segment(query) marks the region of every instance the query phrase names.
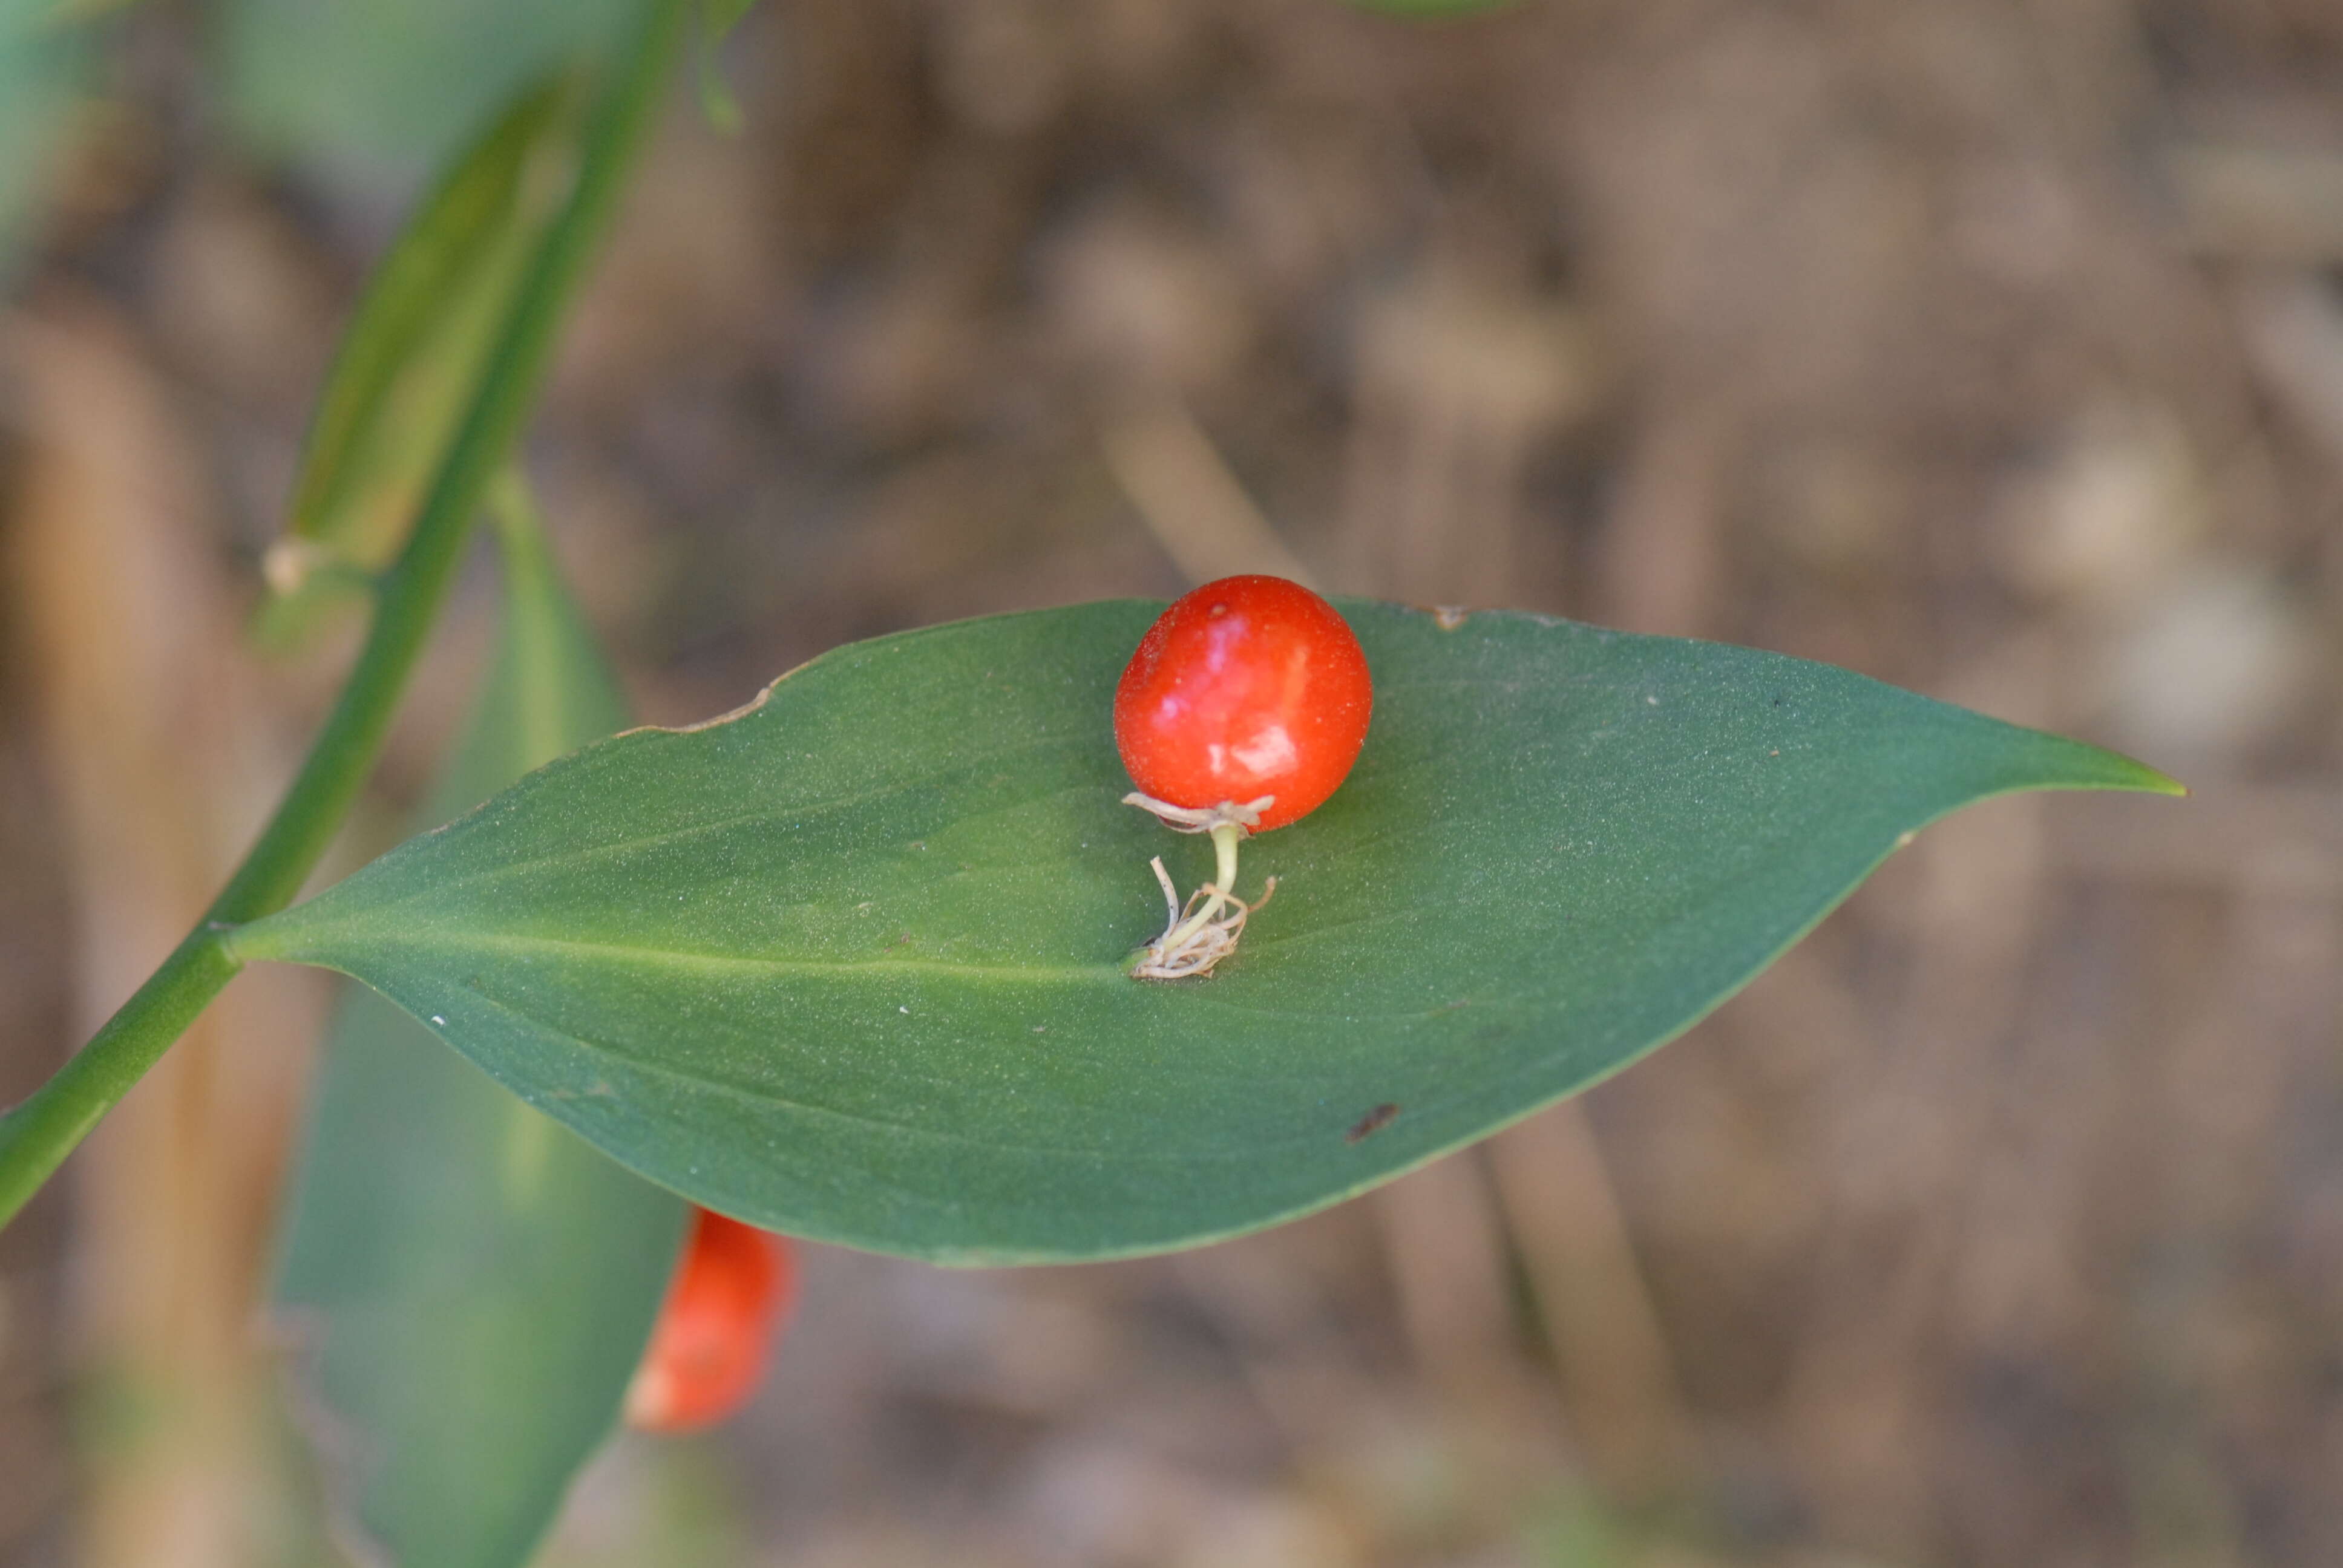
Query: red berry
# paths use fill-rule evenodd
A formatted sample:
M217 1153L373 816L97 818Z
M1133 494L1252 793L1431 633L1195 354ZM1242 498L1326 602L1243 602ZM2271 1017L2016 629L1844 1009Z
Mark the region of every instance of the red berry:
M628 1425L647 1432L671 1432L709 1426L731 1415L749 1400L763 1375L775 1334L794 1304L797 1281L794 1250L789 1241L705 1210L696 1210L691 1231L644 1355L626 1394L625 1412Z
M1210 582L1175 601L1146 633L1119 682L1113 711L1118 750L1133 780L1144 794L1174 806L1196 809L1274 797L1254 829L1261 832L1291 823L1321 805L1345 779L1364 741L1373 703L1368 666L1357 639L1336 609L1311 590L1277 577L1247 575Z

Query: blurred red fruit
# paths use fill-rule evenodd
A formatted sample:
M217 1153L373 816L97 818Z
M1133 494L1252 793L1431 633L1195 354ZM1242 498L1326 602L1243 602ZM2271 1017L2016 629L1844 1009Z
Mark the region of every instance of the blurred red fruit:
M625 1420L638 1430L662 1433L695 1430L724 1420L746 1403L762 1378L776 1335L793 1307L798 1282L794 1249L788 1239L699 1209L646 1352L625 1396Z

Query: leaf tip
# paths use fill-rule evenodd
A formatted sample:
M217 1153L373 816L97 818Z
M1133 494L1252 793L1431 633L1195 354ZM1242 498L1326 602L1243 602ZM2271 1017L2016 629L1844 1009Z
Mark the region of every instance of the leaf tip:
M2192 793L2187 786L2160 770L2123 753L2048 731L2034 731L2054 741L2056 759L2046 770L2046 777L2030 787L2060 789L2112 790L2185 798Z
M2134 791L2175 798L2187 798L2193 793L2188 786L2157 769L2119 753L2109 752L2108 756L2120 765L2121 779L2110 780L2110 787Z

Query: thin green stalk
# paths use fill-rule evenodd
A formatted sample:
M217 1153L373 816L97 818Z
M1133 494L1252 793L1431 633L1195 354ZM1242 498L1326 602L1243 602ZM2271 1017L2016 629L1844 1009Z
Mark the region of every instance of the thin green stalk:
M191 934L75 1056L26 1101L0 1118L0 1225L13 1217L77 1143L163 1054L240 966L222 944L226 930L289 904L329 846L376 760L400 694L457 572L486 490L535 400L558 324L655 112L690 12L689 0L658 0L588 138L577 183L541 241L476 395L427 496L409 542L387 578L366 644L311 751L257 841Z
M1175 950L1209 924L1227 907L1234 890L1239 842L1244 830L1235 823L1222 822L1209 829L1216 856L1216 877L1204 904L1187 919L1175 924L1160 940L1161 947L1168 952Z

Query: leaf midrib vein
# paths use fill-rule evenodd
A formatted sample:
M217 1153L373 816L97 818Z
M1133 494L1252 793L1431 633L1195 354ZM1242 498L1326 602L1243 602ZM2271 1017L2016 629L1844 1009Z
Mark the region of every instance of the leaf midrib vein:
M368 944L372 946L461 953L484 950L514 954L541 953L606 958L623 964L714 972L846 976L894 973L1058 983L1128 982L1115 964L1057 965L989 963L877 956L866 959L820 960L732 953L712 953L605 940L558 937L514 931L462 930L449 935L404 936Z

